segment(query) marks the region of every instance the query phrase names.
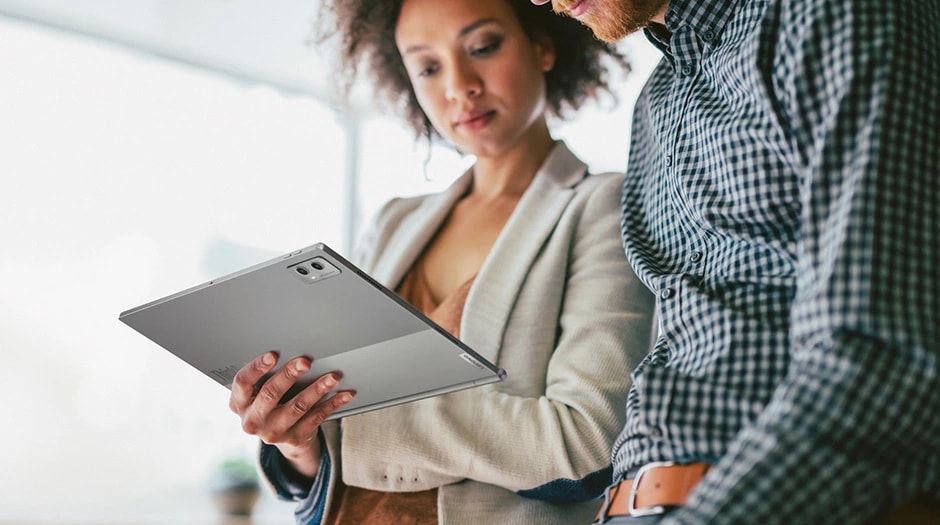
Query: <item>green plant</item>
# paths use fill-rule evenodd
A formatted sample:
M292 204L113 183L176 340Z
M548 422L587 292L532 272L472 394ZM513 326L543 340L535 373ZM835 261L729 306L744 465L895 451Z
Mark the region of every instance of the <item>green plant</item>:
M239 458L227 459L219 465L212 478L211 489L216 506L220 512L226 515L233 515L246 516L250 515L260 496L259 479L255 465L247 460Z
M242 458L235 458L226 460L219 465L213 477L213 481L212 485L215 490L222 490L228 488L241 488L254 487L258 486L258 474L254 464Z

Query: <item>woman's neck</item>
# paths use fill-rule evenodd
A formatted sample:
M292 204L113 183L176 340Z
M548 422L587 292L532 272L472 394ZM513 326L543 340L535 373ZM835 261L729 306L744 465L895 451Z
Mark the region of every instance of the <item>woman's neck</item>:
M468 196L485 201L508 197L517 198L525 192L538 170L544 162L554 145L546 124L544 120L533 126L530 132L521 137L515 146L496 156L479 157L473 167L474 177L473 185Z

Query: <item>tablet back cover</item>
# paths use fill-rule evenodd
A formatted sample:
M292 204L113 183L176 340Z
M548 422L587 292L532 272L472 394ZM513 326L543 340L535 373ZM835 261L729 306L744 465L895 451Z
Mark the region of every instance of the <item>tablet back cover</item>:
M336 418L500 380L506 374L451 336L389 290L384 288L328 247L320 243L121 313L119 319L229 389L237 370L268 349L280 352L279 366L297 355L313 357L313 367L298 383L291 395L324 373L339 369L344 374L340 389L356 389L357 397L332 417Z

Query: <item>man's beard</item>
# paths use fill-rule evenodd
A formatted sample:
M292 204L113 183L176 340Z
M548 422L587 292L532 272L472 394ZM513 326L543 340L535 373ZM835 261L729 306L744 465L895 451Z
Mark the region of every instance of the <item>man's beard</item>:
M610 43L616 42L648 25L651 19L667 5L670 0L592 0L591 9L579 19L585 25L591 28L597 38Z

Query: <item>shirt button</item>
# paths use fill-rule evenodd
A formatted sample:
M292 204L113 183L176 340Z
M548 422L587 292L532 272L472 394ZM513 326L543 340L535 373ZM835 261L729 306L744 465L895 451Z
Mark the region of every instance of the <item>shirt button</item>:
M664 161L666 166L671 166L672 164L672 156L670 155L666 155Z
M694 251L690 253L688 260L693 263L697 263L701 261L703 257L703 256L702 252L698 251Z
M665 300L669 299L674 296L675 292L672 288L665 288L660 291L660 295L661 299Z
M660 440L663 436L662 431L657 427L647 427L647 434L650 438Z
M715 34L713 30L709 29L706 29L703 33L702 37L706 42L710 42L715 39Z
M690 65L684 65L681 69L681 73L682 75L687 77L692 75L693 71L693 67Z

